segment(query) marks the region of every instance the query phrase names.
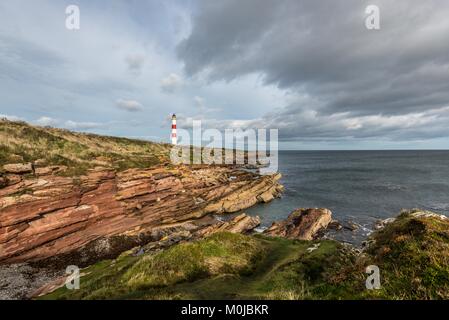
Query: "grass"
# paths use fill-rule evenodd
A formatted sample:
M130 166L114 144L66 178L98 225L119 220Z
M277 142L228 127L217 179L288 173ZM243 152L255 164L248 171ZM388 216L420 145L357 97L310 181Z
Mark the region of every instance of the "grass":
M374 235L375 242L369 249L370 262L379 266L382 273L382 289L377 292L378 298L393 299L449 299L449 219L444 220L431 217L418 217L413 216L414 211L410 211L402 214L396 221Z
M183 282L186 282L224 273L235 274L246 274L251 272L257 258L263 255L263 248L255 239L229 233L222 233L210 237L203 241L181 244L159 254L146 257L142 259L126 272L124 278L128 286L136 288L136 289L167 286Z
M138 257L124 255L114 261L105 261L92 266L83 271L87 275L81 278L81 290L69 291L63 287L42 299L280 299L284 300L313 299L449 299L449 219L444 220L433 217L415 217L412 212L405 212L394 222L372 235L372 243L364 253L358 254L349 247L332 240L310 241L299 241L276 238L268 238L260 235L248 236L225 233L220 233L196 242L177 245L160 253ZM365 285L366 278L365 267L373 264L379 266L381 274L381 290L366 290ZM308 250L318 245L314 251Z
M0 119L0 173L4 164L17 163L42 162L46 165L62 165L69 168L59 174L72 177L84 175L88 170L97 166L104 166L113 168L118 171L122 171L132 168L147 168L162 163L169 164L172 145L132 139L73 132L67 130L48 127L33 126L23 122ZM190 147L190 161L193 162L193 147ZM245 150L243 157L247 160L248 154ZM237 151L233 150L233 154L235 159ZM223 159L226 149L222 149Z
M149 294L156 296L161 294L165 297L173 296L166 288L192 282L222 274L246 275L250 273L264 254L264 249L260 242L253 238L229 233L219 233L198 242L180 244L160 253L138 257L123 255L113 261L108 260L96 264L84 270L83 273L88 275L82 278L81 290L71 291L62 288L47 296L46 299L97 299L139 297Z
M101 136L92 134L78 133L60 129L32 126L23 122L14 122L0 119L0 169L4 164L13 163L34 162L39 160L47 165L63 165L69 167L62 175L77 176L85 174L87 170L97 166L105 166L121 171L131 168L144 168L156 165L169 159L170 146L166 144L160 144L151 142L122 138Z
M341 251L341 245L333 241L324 241L316 251L308 253L307 249L312 245L306 241L295 241L283 239L247 236L228 233L219 233L200 241L181 244L156 254L139 257L122 256L115 261L105 261L83 270L87 275L81 279L81 290L72 291L62 288L42 298L50 299L257 299L313 298L313 293L316 287L326 276L324 260L331 265L338 266L337 260L342 263L347 256L346 252ZM315 269L315 266L322 264L321 269Z

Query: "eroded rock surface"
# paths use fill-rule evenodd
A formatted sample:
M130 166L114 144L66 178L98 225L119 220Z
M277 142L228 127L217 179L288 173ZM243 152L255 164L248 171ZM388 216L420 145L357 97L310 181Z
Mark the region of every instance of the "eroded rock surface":
M35 263L24 263L8 265L0 265L0 300L11 299L27 299L37 297L51 292L65 284L67 277L65 270L68 261L76 261L78 266L85 267L101 259L114 258L128 247L137 246L123 254L139 255L147 253L153 253L165 249L182 242L198 240L218 232L249 233L260 224L260 218L247 216L246 214L241 214L227 221L222 221L212 216L206 216L202 218L183 222L174 225L157 227L144 237L131 237L127 236L107 237L96 240L81 248L67 254L47 259L43 267L41 262Z
M56 176L54 168L37 170L34 176L7 173L0 184L0 264L6 264L39 261L80 251L90 245L97 256L107 256L109 250L115 250L110 244L103 246L98 245L111 237L126 244L119 250L135 246L151 240L151 232L157 227L173 225L203 217L210 214L232 213L249 207L259 202L266 202L279 195L283 188L277 183L281 175L261 176L227 167L211 167L207 166L170 168L165 165L148 169L133 169L118 173L110 169L98 168L79 178L73 178ZM245 217L228 228L244 231L246 225L257 223L251 218Z
M264 231L265 235L282 237L291 239L306 240L313 240L320 230L325 229L332 222L332 214L330 210L321 208L322 209L313 208L311 209L298 209L292 212L286 220L273 223L272 226Z
M16 164L8 164L3 166L4 171L8 172L6 173L20 174L31 173L33 170L32 164L31 163L23 164L20 163Z

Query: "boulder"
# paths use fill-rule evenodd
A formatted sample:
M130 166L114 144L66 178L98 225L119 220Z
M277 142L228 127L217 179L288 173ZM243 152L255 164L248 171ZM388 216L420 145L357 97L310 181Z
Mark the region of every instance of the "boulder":
M259 196L259 200L260 202L267 203L273 200L274 198L273 192L270 191L272 190L268 191L264 193Z
M7 173L20 174L24 174L33 172L33 168L31 163L26 163L28 164L8 164L3 166L3 168Z
M321 209L314 208L312 209L298 209L292 212L285 221L277 222L273 223L271 227L264 231L265 235L282 237L291 239L306 240L313 240L320 230L326 229L332 220L332 214L330 210L321 208Z

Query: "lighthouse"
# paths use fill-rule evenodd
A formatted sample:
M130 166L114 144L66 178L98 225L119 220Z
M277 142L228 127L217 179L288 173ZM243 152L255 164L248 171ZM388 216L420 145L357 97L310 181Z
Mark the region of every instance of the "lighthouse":
M177 131L176 120L176 116L177 115L173 114L172 119L172 123L171 138L171 142L173 145L177 145Z

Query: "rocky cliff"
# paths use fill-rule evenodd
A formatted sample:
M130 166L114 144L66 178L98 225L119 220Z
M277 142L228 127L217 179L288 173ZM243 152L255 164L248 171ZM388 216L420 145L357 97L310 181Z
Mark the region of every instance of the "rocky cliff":
M89 169L86 175L78 177L65 177L55 174L61 167L54 167L33 168L34 175L25 164L26 170L18 170L18 166L5 167L0 190L0 264L8 264L21 262L40 261L73 253L81 255L83 249L93 254L96 259L105 258L135 246L154 240L154 229L163 226L173 226L211 214L232 213L249 207L259 202L267 202L278 196L282 189L278 182L280 175L262 176L230 167L188 166L171 167L161 165L146 169L131 169L121 172L111 169L101 168Z

